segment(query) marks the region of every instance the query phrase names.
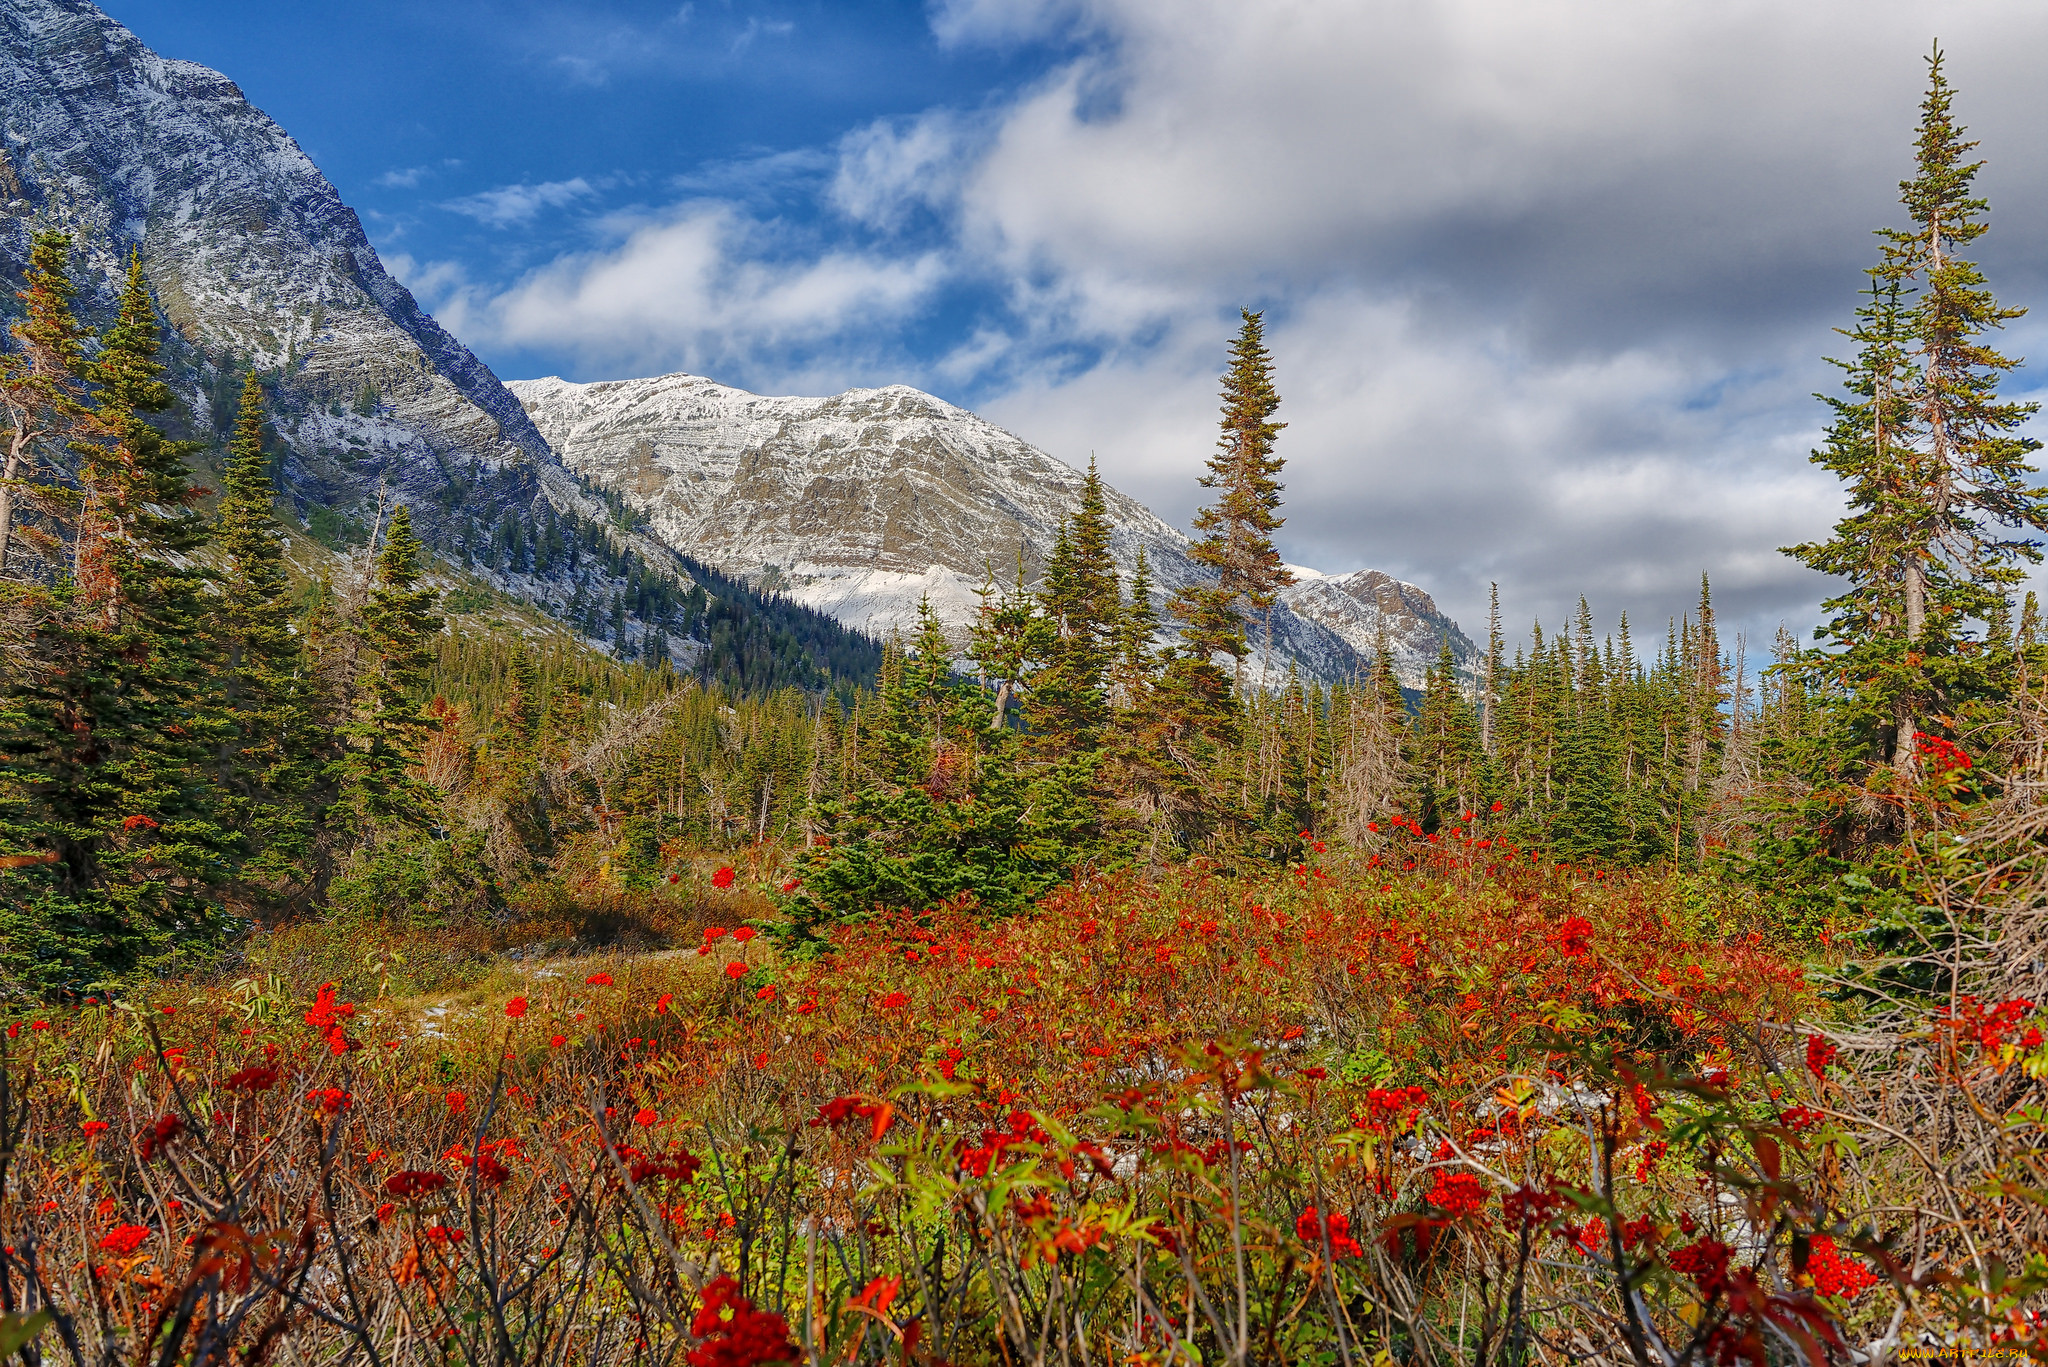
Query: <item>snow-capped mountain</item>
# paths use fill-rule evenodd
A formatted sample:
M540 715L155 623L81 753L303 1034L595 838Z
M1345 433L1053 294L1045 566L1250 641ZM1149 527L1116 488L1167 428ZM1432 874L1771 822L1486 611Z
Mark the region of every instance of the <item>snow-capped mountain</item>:
M422 538L455 568L555 614L618 651L696 657L685 634L706 600L725 600L751 632L791 631L828 651L841 629L700 573L652 537L624 525L602 498L566 470L492 371L433 320L384 268L355 214L291 137L216 71L161 57L86 0L0 0L0 274L18 281L34 232L55 226L72 236L80 315L93 326L107 321L129 252L136 251L172 332L165 354L185 434L218 441L231 421L243 370L263 376L282 457L282 494L316 537L337 548L361 541L388 499L406 503ZM706 595L690 618L677 606L695 583ZM650 578L675 591L650 595Z
M1035 581L1063 520L1079 507L1083 474L977 415L905 385L855 390L824 398L760 396L690 375L579 384L552 377L507 384L563 462L592 483L620 493L670 547L878 634L909 625L924 597L956 626L970 619L987 575L1013 583L1021 555L1026 582ZM1422 590L1369 572L1341 579L1303 578L1273 615L1274 661L1253 666L1283 675L1291 663L1307 678L1348 679L1370 659L1382 621L1402 680L1416 687L1446 631L1463 659L1472 647ZM1113 554L1127 580L1143 547L1163 602L1177 588L1205 576L1188 555L1188 539L1130 496L1108 490Z
M33 230L50 225L70 230L81 251L74 271L91 291L118 277L130 249L140 248L151 285L180 340L181 378L201 426L211 419L202 386L213 370L241 363L280 375L279 432L295 454L288 477L300 498L346 503L387 478L428 516L451 463L519 473L527 497L554 462L537 432L488 369L423 311L384 269L356 217L296 143L222 75L190 62L163 59L85 0L0 0L0 130L7 166L0 176L0 251L19 264Z
M1462 673L1470 673L1480 653L1454 622L1439 610L1428 592L1413 584L1397 580L1377 570L1364 570L1341 576L1328 576L1294 567L1297 583L1282 593L1283 599L1299 617L1324 625L1368 659L1376 654L1382 632L1398 678L1409 687L1421 687L1425 672L1437 662L1446 638Z
M221 438L244 369L263 374L281 447L282 494L314 534L337 546L359 538L387 498L408 504L423 538L453 565L599 636L615 649L692 651L674 620L645 620L647 572L752 601L756 616L789 611L758 597L776 591L850 626L881 632L906 624L927 594L950 620L964 622L986 575L1035 580L1062 521L1078 504L1082 475L1006 431L929 395L899 385L818 399L761 397L685 375L585 386L551 379L519 383L517 397L389 276L349 207L289 135L216 71L159 56L85 0L0 0L0 273L18 279L34 231L59 226L77 242L81 315L104 323L129 252L137 249L172 332L166 351L186 433ZM1383 618L1403 681L1417 683L1448 623L1419 590L1304 579L1273 616L1274 659L1258 672L1347 679L1363 668ZM1144 546L1162 599L1200 576L1183 536L1131 498L1111 492L1115 556L1127 575ZM701 573L685 556L745 580L752 592ZM621 498L646 519L635 529L605 504Z

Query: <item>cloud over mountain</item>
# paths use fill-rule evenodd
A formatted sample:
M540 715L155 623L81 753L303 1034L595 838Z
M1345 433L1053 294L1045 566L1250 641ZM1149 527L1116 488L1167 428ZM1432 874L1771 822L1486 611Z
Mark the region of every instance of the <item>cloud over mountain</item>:
M1288 555L1338 571L1370 564L1427 585L1468 621L1499 579L1512 616L1558 619L1581 592L1642 617L1683 610L1704 568L1753 627L1808 622L1825 586L1774 551L1825 527L1839 504L1833 484L1806 466L1834 327L1848 319L1874 227L1892 220L1933 26L1949 48L1963 118L1983 140L1994 225L1983 256L2001 294L2023 304L2042 284L2044 155L2030 135L2048 108L2027 56L2048 40L2048 10L2003 0L1948 3L1691 4L1566 0L1244 6L1219 0L951 0L932 9L933 34L953 50L1054 53L1036 75L980 103L954 102L857 123L830 144L831 164L767 200L706 191L592 220L590 239L545 265L451 301L483 344L547 352L590 378L687 368L762 390L904 381L942 390L1073 463L1096 451L1109 477L1175 520L1198 503L1193 477L1211 442L1214 380L1237 305L1266 307L1288 422ZM2023 354L2039 334L2025 322L2008 341Z

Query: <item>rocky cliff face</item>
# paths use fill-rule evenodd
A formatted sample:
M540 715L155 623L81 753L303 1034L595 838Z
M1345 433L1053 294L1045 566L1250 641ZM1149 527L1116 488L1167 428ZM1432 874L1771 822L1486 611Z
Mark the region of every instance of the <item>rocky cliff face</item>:
M877 633L910 625L924 597L955 625L969 621L978 602L974 591L990 571L1012 582L1021 555L1027 580L1035 580L1062 523L1079 506L1083 474L978 416L905 385L853 390L829 398L763 397L687 374L583 385L552 378L508 384L565 465L593 483L622 495L670 547ZM1417 684L1446 628L1465 652L1471 648L1419 589L1389 598L1315 590L1313 614L1295 606L1296 596L1333 581L1317 579L1292 589L1274 617L1274 673L1293 666L1310 679L1348 679L1369 657L1383 619L1404 679ZM1188 556L1188 539L1135 500L1111 489L1112 553L1128 578L1143 547L1163 599L1204 573Z
M455 566L570 620L616 649L670 649L678 660L692 657L678 605L695 580L714 601L693 610L777 622L829 650L838 627L794 618L746 590L706 580L562 468L517 401L386 272L357 218L291 137L216 71L159 56L85 0L0 0L0 272L18 279L33 232L52 225L72 233L83 316L104 320L129 252L137 250L174 336L166 350L188 430L203 438L223 436L242 371L252 366L265 378L283 456L283 494L312 529L336 546L361 537L390 499L407 504L424 539ZM649 593L650 579L674 589Z
M294 141L220 74L188 62L165 60L84 0L0 0L0 132L9 169L0 186L10 200L0 221L0 251L18 266L33 230L46 224L70 229L82 249L79 274L87 285L116 278L130 249L139 249L166 317L179 334L182 387L202 429L213 422L205 387L213 372L248 364L277 377L278 430L293 452L287 476L299 501L349 508L386 480L431 523L452 466L491 473L522 471L519 493L535 493L552 462L545 443L489 370L427 315L383 267L356 217Z
M970 617L984 576L1035 578L1082 489L1080 473L972 414L902 385L817 399L760 397L687 375L586 386L549 379L504 386L384 270L357 218L294 141L218 72L158 56L85 0L0 0L0 271L18 276L37 228L64 227L80 245L81 312L105 318L128 251L138 250L174 335L168 351L188 428L204 438L221 434L243 368L265 375L283 453L284 493L304 520L335 543L361 533L389 498L407 503L426 541L454 564L622 649L670 649L688 659L690 620L675 616L676 595L649 597L650 575L750 602L756 617L787 611L759 597L773 590L850 626L880 632L908 624L925 596L956 624ZM1419 589L1352 578L1301 584L1273 615L1274 660L1253 667L1335 681L1359 672L1384 621L1404 681L1416 683L1448 624ZM1112 491L1113 551L1127 576L1144 547L1163 600L1200 576L1184 537L1134 500ZM689 556L751 584L750 594L679 559ZM812 649L835 648L802 621L793 623Z
M1461 672L1470 673L1480 653L1454 622L1438 609L1430 595L1420 588L1372 569L1341 576L1304 575L1282 596L1296 615L1326 627L1366 658L1374 657L1383 638L1398 677L1407 687L1420 688L1426 671L1439 661L1442 644L1447 640Z

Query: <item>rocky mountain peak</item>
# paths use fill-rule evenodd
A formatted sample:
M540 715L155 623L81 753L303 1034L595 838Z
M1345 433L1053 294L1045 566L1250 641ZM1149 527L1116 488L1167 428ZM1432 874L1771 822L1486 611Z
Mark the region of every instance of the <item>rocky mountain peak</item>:
M666 544L877 634L908 627L926 599L951 623L964 628L980 603L974 591L991 574L1013 583L1021 557L1026 582L1035 581L1063 521L1079 508L1084 474L983 418L937 397L903 385L851 390L829 397L762 396L687 374L576 384L556 377L508 383L564 464L594 484L622 494ZM1372 571L1338 580L1316 576L1288 591L1274 617L1274 660L1257 669L1329 681L1351 678L1363 668L1383 623L1403 682L1418 687L1446 632L1462 660L1472 646L1421 590ZM1127 581L1143 547L1163 605L1176 588L1208 577L1189 555L1188 539L1130 496L1108 489L1113 554Z
M563 469L520 405L481 361L435 321L385 269L356 216L294 140L224 76L193 63L163 59L85 0L0 0L0 270L18 279L34 232L53 225L72 234L82 315L103 323L130 251L136 249L172 333L167 377L184 402L180 422L201 440L223 437L244 369L263 377L280 452L281 492L311 532L337 549L361 541L393 499L408 505L419 533L452 567L552 613L615 650L693 659L687 633L721 602L741 619L778 621L782 610L737 585L709 580ZM803 614L787 626L827 653L843 645L844 631Z

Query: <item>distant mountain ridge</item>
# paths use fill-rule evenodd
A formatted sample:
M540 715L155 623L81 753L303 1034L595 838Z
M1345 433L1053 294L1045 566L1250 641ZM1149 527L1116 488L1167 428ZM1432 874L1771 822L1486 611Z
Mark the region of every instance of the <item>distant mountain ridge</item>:
M1083 473L968 411L908 386L856 389L825 398L761 396L685 373L643 379L576 383L553 377L507 383L566 467L624 498L668 545L871 632L906 628L924 597L956 626L970 620L986 575L1013 582L1021 555L1026 581L1036 581L1062 521L1079 507ZM1474 659L1473 646L1422 590L1374 571L1336 578L1315 575L1287 591L1273 621L1274 660L1252 666L1271 680L1290 669L1323 682L1352 678L1371 660L1382 626L1402 682L1418 687L1447 635L1461 663ZM1132 497L1108 490L1113 555L1127 578L1144 547L1163 601L1179 587L1208 577L1190 556L1188 539Z
M244 367L264 376L277 437L282 500L330 547L358 540L394 499L408 506L425 541L454 568L541 609L621 655L662 654L688 665L714 642L786 679L792 657L854 668L871 648L846 631L883 633L907 623L925 595L954 623L966 621L985 576L1037 578L1061 520L1077 507L1082 474L976 415L904 385L814 399L762 397L688 375L584 385L553 379L504 385L387 273L354 214L292 138L216 71L159 56L85 0L0 0L0 271L18 278L34 231L62 226L80 246L81 314L104 322L128 251L138 249L172 332L166 351L185 433L218 441ZM1401 678L1414 687L1447 635L1464 661L1472 647L1419 588L1351 577L1307 580L1287 593L1272 622L1273 660L1253 662L1260 677L1352 678L1364 668L1383 625ZM1132 498L1112 492L1113 552L1127 576L1145 547L1163 600L1202 575L1183 536Z
M701 637L714 617L752 640L750 658L786 657L799 637L813 659L862 657L842 628L732 584L711 583L566 470L492 371L438 324L384 268L357 218L293 139L218 72L158 55L86 0L0 0L0 270L18 281L34 231L59 226L76 241L81 315L103 322L129 251L137 249L173 335L166 355L185 431L204 440L222 437L244 367L264 376L280 451L281 495L330 546L358 539L390 499L407 505L424 540L453 566L576 625L617 653L667 652L681 664L697 658L678 605L694 588L709 600L691 621Z

